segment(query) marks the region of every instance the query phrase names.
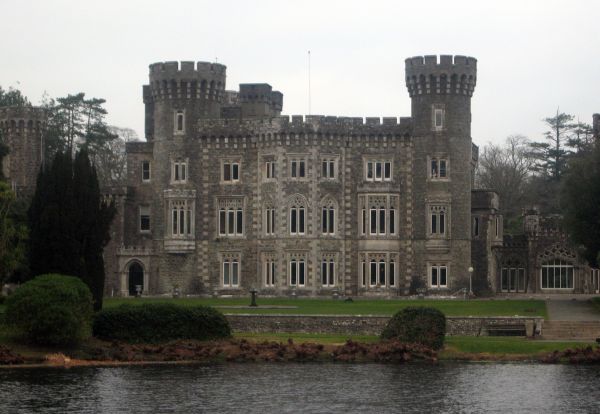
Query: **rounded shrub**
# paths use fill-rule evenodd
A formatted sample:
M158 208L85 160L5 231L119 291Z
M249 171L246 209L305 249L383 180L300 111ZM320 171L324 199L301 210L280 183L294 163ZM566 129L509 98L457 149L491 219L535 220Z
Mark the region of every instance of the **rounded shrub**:
M188 307L167 303L161 303L153 304L147 303L139 305L131 305L127 304L113 308L105 309L95 315L93 325L93 335L98 338L108 340L117 340L134 343L145 342L161 342L179 339L189 339L204 340L231 337L231 330L228 322L224 315L213 308L204 306Z
M73 344L89 335L93 311L93 302L91 292L85 283L76 277L54 274L47 274L38 276L20 287L6 299L5 323L12 328L27 341L40 345L60 346Z
M425 307L407 307L396 313L390 320L384 329L381 335L381 339L396 339L403 342L420 344L437 350L443 347L446 330L446 319L443 313L436 309Z

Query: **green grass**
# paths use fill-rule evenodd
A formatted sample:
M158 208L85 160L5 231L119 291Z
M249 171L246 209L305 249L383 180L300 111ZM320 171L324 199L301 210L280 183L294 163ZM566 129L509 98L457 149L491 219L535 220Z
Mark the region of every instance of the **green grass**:
M457 352L464 353L515 354L533 355L541 353L548 353L557 350L561 351L570 348L579 348L595 344L591 343L579 342L547 341L533 340L520 337L476 337L454 336L445 338L445 354L453 354Z
M344 343L349 339L350 339L356 342L368 343L377 342L380 337L367 335L345 335L323 334L293 333L234 333L235 338L251 340L257 342L267 341L284 342L291 338L296 343L311 342L323 344L339 344Z
M600 297L595 297L591 299L591 302L595 309L600 313Z
M258 297L259 307L253 309L245 308L219 308L219 306L244 306L249 304L249 298L180 298L176 299L168 298L107 298L104 302L105 307L113 307L124 303L133 304L168 302L176 303L186 306L207 305L216 307L225 313L289 314L376 315L392 315L403 308L410 306L425 306L437 308L447 316L539 316L546 318L547 314L545 302L541 300L409 300L402 299L382 300L366 300L358 299L348 303L341 300L325 299L316 299L262 298ZM264 309L259 305L295 306L290 309Z

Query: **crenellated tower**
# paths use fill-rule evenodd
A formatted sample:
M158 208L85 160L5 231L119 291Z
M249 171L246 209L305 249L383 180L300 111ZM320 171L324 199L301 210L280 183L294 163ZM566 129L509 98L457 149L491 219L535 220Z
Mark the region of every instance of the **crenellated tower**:
M27 196L34 193L37 175L42 164L44 147L44 132L46 128L47 115L45 109L33 107L2 107L0 111L0 135L9 148L9 153L3 160L3 174L19 196Z
M145 107L145 134L148 141L167 139L176 135L188 135L192 133L197 120L201 118L218 118L225 94L226 66L217 63L180 61L154 63L149 66L149 84L143 86L143 96Z
M430 285L440 280L432 276L432 269L445 266L450 276L445 287L450 290L469 287L469 268L473 265L476 277L486 278L485 269L472 263L471 254L472 225L471 220L471 200L473 147L471 136L471 100L476 83L477 60L471 57L446 55L434 56L429 55L409 58L405 61L407 89L411 98L411 112L413 124L412 142L414 154L413 163L415 195L414 202L416 216L414 227L415 250L425 258L419 275L425 275Z
M412 114L415 135L421 136L433 133L443 133L453 136L460 135L470 138L470 130L471 118L470 105L476 82L477 60L471 57L461 56L441 55L438 62L437 56L428 55L409 58L405 60L406 76L406 83L412 102Z

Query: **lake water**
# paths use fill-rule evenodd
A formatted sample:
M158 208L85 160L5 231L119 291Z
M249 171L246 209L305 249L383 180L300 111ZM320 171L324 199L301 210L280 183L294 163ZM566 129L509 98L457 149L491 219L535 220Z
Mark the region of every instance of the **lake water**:
M143 367L0 370L0 413L193 413L369 413L401 412L406 413L479 413L484 412L507 413L600 413L600 367L590 366L549 365L518 363L455 363L394 365L372 364L296 364L284 363L253 364L249 363L202 366L149 366Z

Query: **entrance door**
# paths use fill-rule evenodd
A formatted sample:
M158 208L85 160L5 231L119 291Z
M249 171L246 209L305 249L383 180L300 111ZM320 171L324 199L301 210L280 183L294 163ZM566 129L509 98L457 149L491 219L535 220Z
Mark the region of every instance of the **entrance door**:
M144 273L143 269L139 263L132 263L129 268L129 296L136 296L138 291L136 286L140 286L140 291L139 289L140 295L144 288Z
M524 268L502 268L501 275L501 292L525 292L525 272Z

